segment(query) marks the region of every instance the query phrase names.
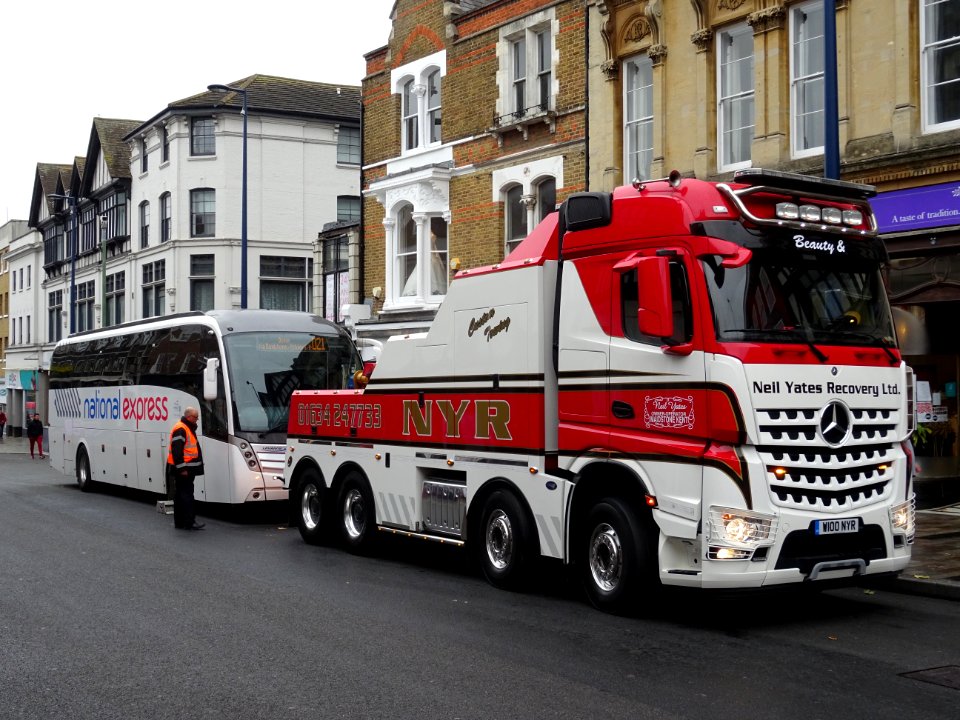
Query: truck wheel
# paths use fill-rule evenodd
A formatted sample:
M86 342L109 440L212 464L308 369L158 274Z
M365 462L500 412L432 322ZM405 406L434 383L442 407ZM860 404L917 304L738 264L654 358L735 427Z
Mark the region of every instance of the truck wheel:
M303 540L309 544L317 545L323 541L323 509L322 500L325 487L318 473L312 469L305 472L297 494L296 515L298 528Z
M366 479L362 474L356 471L351 471L344 478L339 495L340 525L341 536L348 550L355 553L367 552L371 548L376 530L373 497Z
M80 489L85 492L91 491L94 487L94 482L92 478L89 460L85 449L81 448L78 453L76 463L76 477L77 483Z
M498 489L487 498L481 514L480 535L475 538L474 549L487 580L497 588L521 590L530 579L530 570L536 558L536 551L532 529L521 504L511 492Z
M642 599L641 594L646 589L652 596L658 588L651 552L640 520L627 503L618 498L603 498L589 512L579 560L584 587L591 603L597 608L606 612L619 613L638 610Z

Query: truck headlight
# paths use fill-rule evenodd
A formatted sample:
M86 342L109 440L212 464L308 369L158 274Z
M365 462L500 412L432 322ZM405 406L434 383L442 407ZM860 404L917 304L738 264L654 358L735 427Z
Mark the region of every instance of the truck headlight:
M709 512L709 542L712 544L752 550L759 546L771 543L776 535L776 517L735 509L712 506ZM738 553L717 553L719 559L732 555L729 559L741 559L742 555Z
M911 495L910 499L891 508L890 513L891 524L893 531L905 534L907 543L912 543L915 536L915 495Z

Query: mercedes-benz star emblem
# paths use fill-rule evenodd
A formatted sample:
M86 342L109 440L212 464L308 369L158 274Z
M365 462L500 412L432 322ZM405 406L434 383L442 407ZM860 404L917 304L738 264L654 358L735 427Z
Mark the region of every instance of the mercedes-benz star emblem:
M831 401L821 410L819 424L820 433L824 441L833 448L843 445L849 438L852 428L852 419L849 410L846 405L838 401Z

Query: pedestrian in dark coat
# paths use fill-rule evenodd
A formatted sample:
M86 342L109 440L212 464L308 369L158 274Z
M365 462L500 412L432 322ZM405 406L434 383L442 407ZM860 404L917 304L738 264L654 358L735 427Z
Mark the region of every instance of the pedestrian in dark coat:
M43 448L43 425L39 414L35 414L32 419L27 423L27 435L29 442L31 458L35 458L34 450L36 445L40 459L44 459Z

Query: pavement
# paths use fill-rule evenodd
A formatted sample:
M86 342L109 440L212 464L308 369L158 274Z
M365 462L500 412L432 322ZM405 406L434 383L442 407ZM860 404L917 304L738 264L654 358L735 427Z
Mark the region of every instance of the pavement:
M912 548L912 561L897 578L869 583L892 591L960 601L960 477L938 478L925 478L921 475L915 481L917 495L916 538ZM29 445L26 437L8 437L0 438L0 454L29 454Z

